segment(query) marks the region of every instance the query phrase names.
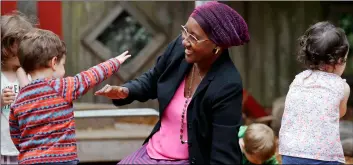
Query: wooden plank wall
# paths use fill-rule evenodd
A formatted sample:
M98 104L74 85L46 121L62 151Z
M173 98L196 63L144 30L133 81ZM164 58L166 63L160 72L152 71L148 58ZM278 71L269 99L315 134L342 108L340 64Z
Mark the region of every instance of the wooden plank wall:
M62 5L63 5L63 18L64 40L66 44L68 51L66 66L66 75L73 75L80 72L85 70L101 62L98 57L96 57L88 50L81 44L81 39L87 29L91 24L96 22L103 17L108 13L109 9L113 8L116 2L94 2L72 1L64 1ZM96 89L91 90L83 97L77 101L88 102L100 102L99 98L93 96L94 91L98 88L94 88ZM117 83L117 81L111 78L103 83Z
M226 3L238 11L244 17L248 24L251 37L251 42L247 45L240 47L235 47L231 49L232 58L243 78L244 87L263 105L270 107L274 99L283 95L287 92L288 87L294 76L300 69L295 60L297 39L309 25L322 19L322 14L320 2L258 2L252 1L246 2L232 1ZM67 44L69 54L67 62L67 71L68 75L72 75L101 62L97 57L83 47L80 40L89 26L97 22L97 20L102 19L117 2L63 1L63 19L64 39ZM130 3L147 15L154 24L155 24L166 34L168 42L175 38L180 32L180 25L184 24L187 20L194 7L194 2L190 1L175 2L131 1ZM114 76L92 90L78 101L85 102L110 103L110 100L100 97L96 97L92 94L106 83L119 85L123 83L118 78ZM136 102L123 108L140 107L158 108L157 101L149 101L145 103L140 103ZM155 59L151 59L135 76L138 76L153 66ZM161 54L164 50L165 49L161 49Z
M88 29L90 27L108 14L110 9L114 8L118 2L116 1L93 2L89 1L84 2L82 1L63 1L63 19L64 39L67 44L69 54L66 63L66 69L67 75L73 75L99 63L103 62L83 46L80 40L81 40L84 34ZM129 3L137 8L147 15L159 29L165 33L168 38L166 44L167 44L177 36L180 32L180 25L185 23L194 6L194 3L190 1L176 2L165 2L143 1L130 1ZM104 81L101 85L100 85L91 90L83 97L76 102L111 103L111 100L101 97L94 96L94 92L102 87L106 84L111 84L120 85L124 83L115 76L114 76ZM134 102L133 104L121 107L122 108L126 108L145 107L158 109L158 105L157 101L149 101L145 103ZM145 62L148 63L134 76L137 77L154 65L155 61L155 58ZM156 57L165 50L163 48L160 53L155 56Z
M233 60L242 75L244 87L264 106L271 106L273 101L277 98L286 94L289 86L294 77L301 69L296 60L296 52L297 40L309 25L321 20L322 16L320 2L291 2L227 2L230 6L238 11L244 18L248 24L251 40L248 45L240 47L233 47L231 50Z

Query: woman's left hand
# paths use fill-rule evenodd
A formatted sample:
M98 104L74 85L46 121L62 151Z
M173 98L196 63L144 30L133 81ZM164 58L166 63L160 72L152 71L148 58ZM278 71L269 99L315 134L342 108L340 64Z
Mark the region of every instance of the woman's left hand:
M106 86L105 86L101 89L95 92L95 95L98 95L107 97L111 99L126 99L124 98L128 97L129 92L128 88L119 86L111 86L107 84Z

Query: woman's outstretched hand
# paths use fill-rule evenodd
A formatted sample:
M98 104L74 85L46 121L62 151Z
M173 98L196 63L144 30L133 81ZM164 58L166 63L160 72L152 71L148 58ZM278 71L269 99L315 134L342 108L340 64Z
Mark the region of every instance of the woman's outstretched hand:
M95 92L95 95L109 97L107 98L114 99L124 99L128 97L129 92L128 88L119 86L111 86L107 84L106 86L105 86L101 89Z

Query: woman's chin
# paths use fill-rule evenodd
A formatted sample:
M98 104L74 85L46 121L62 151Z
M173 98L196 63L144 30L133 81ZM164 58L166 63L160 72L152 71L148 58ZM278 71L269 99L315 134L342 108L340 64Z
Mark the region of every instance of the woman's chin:
M194 63L195 60L193 59L191 55L185 55L185 59L187 63Z

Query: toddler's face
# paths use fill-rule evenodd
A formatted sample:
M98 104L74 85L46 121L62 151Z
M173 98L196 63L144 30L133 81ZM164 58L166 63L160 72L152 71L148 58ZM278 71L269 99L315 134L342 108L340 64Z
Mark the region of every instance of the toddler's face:
M60 63L58 63L54 66L55 72L54 70L53 77L56 78L60 78L64 77L65 73L65 67L66 55L64 55L59 62Z

